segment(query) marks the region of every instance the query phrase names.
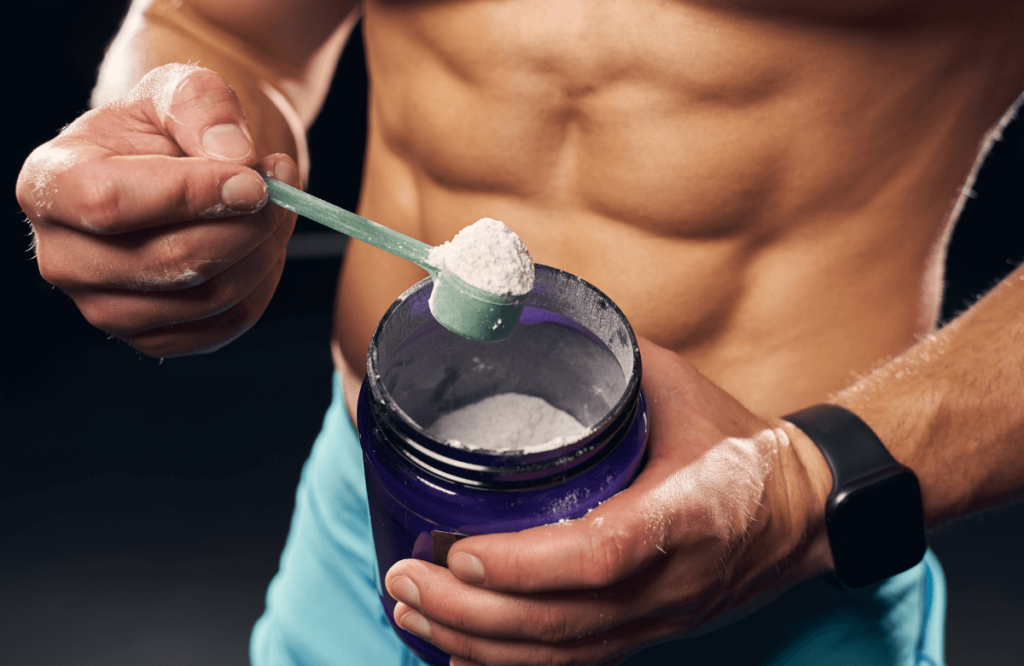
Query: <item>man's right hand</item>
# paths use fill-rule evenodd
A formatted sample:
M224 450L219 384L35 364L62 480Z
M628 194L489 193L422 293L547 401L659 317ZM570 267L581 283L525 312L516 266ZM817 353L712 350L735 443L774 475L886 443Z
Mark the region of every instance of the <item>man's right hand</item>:
M275 206L265 206L267 194L259 173L267 173L298 188L298 169L287 154L270 155L259 162L241 104L227 82L213 71L185 65L168 65L152 70L126 97L86 113L28 157L17 182L17 197L34 230L36 254L42 278L67 292L91 324L158 358L212 351L242 334L261 316L278 284L296 215Z

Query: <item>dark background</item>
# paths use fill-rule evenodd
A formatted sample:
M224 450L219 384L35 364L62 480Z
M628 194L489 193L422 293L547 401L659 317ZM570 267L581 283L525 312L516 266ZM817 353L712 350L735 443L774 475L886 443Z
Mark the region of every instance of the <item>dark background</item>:
M0 663L12 666L246 664L248 639L285 538L299 472L329 400L331 366L328 349L329 317L339 252L313 223L301 220L278 293L258 326L217 354L160 363L88 326L67 297L40 279L27 248L27 227L12 192L19 167L29 152L85 110L99 60L124 11L124 0L98 0L75 3L36 2L7 20L7 146L3 165L8 194L0 238L4 335L0 364ZM948 657L951 664L1021 664L1024 651L1024 507L1017 505L964 520L930 535L949 577ZM1024 258L1024 127L1012 125L986 165L954 238L949 261L946 317L961 309ZM312 131L312 192L350 209L356 205L363 140L365 78L358 39L348 49L324 112Z

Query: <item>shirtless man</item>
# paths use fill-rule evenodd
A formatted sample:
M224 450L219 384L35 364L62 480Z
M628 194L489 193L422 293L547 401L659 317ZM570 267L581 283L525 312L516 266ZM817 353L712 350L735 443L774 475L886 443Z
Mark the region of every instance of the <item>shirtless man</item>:
M303 130L317 114L343 43L361 12L372 88L361 214L435 245L483 215L503 219L521 236L536 260L581 275L617 301L641 337L652 430L647 466L631 488L569 526L466 539L453 548L447 569L416 561L399 562L387 576L400 626L433 642L460 664L616 663L643 646L724 625L833 566L822 514L832 475L813 442L779 416L825 400L854 410L919 478L929 525L1005 501L1024 492L1024 269L1019 268L971 310L937 333L944 255L952 224L990 134L1024 88L1024 6L1016 0L856 0L837 4L810 0L365 0L139 1L107 54L91 110L30 156L19 180L18 197L34 225L41 275L70 294L89 321L157 357L216 350L251 326L266 307L279 278L294 217L265 202L265 190L248 165L295 184L306 167ZM252 646L255 663L399 664L403 649L373 606L360 472L329 467L360 464L342 408L336 407L304 473L292 535ZM941 569L927 556L898 592L836 593L827 608L875 608L860 619L875 627L800 651L823 635L810 628L775 657L793 663L862 663L841 650L859 644L866 663L941 662ZM417 267L353 241L339 278L333 350L350 409L363 372L370 333L392 299L423 275ZM823 613L816 587L794 627ZM899 613L917 613L916 625L899 635ZM361 611L343 605L356 597L369 600Z

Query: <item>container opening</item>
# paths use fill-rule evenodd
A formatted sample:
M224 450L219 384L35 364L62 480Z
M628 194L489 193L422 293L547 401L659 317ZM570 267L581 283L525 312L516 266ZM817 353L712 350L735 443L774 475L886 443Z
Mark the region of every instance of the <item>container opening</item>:
M371 380L420 431L427 431L440 416L500 394L513 393L539 398L576 419L584 428L569 439L579 439L605 419L625 397L637 362L633 337L621 312L600 292L572 275L538 266L537 283L513 335L500 342L477 342L454 334L436 322L425 308L431 285L416 285L385 317L376 335L370 359Z

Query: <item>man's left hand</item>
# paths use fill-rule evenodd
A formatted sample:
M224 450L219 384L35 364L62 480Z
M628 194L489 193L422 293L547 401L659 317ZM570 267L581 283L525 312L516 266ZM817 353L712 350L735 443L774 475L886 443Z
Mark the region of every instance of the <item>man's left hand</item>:
M819 452L793 427L778 420L773 424L751 413L673 352L641 340L650 423L647 464L630 487L578 520L509 534L480 535L457 542L448 556L448 569L415 559L398 561L386 575L387 590L398 602L394 615L398 625L453 655L452 664L617 664L642 647L676 637L699 634L741 618L795 584L831 566L822 515L831 477Z

